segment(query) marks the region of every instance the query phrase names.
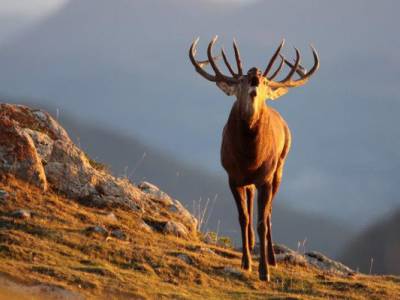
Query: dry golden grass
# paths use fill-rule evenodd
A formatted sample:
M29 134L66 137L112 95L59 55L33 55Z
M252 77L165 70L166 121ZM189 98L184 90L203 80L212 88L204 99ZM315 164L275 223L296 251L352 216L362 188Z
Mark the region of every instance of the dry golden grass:
M272 270L272 281L268 284L259 281L257 275L257 263L253 262L253 273L231 274L224 271L224 267L229 266L240 269L240 253L230 250L164 235L159 233L147 233L141 226L141 218L137 212L113 209L117 221L106 216L111 210L86 207L52 192L43 193L36 188L14 179L0 181L0 188L8 192L9 198L0 202L0 273L6 278L24 286L36 286L40 284L63 288L78 293L88 299L223 299L366 299L400 299L400 278L393 276L376 276L358 275L351 277L339 277L327 274L317 269L283 264ZM92 225L100 225L110 230L118 228L127 233L128 239L123 241L95 233L88 233L85 229ZM43 296L26 295L26 291L8 287L4 284L0 294L0 299L43 299ZM33 212L32 218L15 219L8 213L17 209L27 209ZM181 258L180 254L187 256L186 261Z

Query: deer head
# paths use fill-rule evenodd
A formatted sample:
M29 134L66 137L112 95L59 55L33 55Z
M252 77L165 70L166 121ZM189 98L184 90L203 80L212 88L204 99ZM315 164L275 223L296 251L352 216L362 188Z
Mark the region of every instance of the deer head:
M197 72L206 79L213 82L225 93L230 96L235 96L238 102L241 118L252 123L252 120L256 120L261 109L265 105L265 100L269 99L274 100L287 93L290 88L296 87L304 85L319 67L319 59L316 50L311 46L314 59L314 65L308 72L300 65L300 54L297 48L295 48L296 56L294 63L290 63L280 52L284 44L283 40L271 58L264 72L257 68L253 67L244 76L239 50L235 40L233 45L237 67L237 72L234 71L226 56L225 51L221 48L221 54L227 68L231 74L231 76L224 75L220 70L215 62L216 58L212 56L212 49L217 39L216 35L208 45L207 52L208 60L200 62L195 60L196 48L199 38L196 39L191 45L189 52L190 59ZM285 62L291 68L286 77L279 81L273 81L280 72ZM279 55L280 62L274 73L269 76L268 75ZM209 73L202 67L208 63L211 65L215 75ZM292 79L295 73L300 77L296 80Z

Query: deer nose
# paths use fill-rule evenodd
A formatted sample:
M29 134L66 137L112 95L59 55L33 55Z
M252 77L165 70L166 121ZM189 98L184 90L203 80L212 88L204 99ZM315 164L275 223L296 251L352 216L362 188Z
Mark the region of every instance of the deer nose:
M256 77L251 78L250 83L251 86L256 86L254 87L258 86L260 82L259 78L255 76Z

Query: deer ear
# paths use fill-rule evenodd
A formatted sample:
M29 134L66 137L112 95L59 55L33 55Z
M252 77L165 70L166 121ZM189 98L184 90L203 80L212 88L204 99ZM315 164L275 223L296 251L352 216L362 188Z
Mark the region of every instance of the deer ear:
M269 99L274 100L275 100L284 95L288 92L288 88L278 88L273 90L271 89L269 94L268 97Z
M221 81L220 82L216 82L216 84L226 95L230 96L235 95L236 91L236 85L234 84L229 84L225 82Z

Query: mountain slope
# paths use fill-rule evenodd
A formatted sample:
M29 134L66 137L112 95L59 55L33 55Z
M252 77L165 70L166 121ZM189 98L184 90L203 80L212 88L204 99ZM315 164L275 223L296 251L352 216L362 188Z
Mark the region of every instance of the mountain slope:
M182 239L160 233L144 230L137 213L122 208L105 209L83 206L72 199L68 199L52 192L45 193L21 180L10 179L0 181L0 192L8 194L6 202L2 197L0 203L1 210L0 219L1 232L0 239L0 299L119 299L123 298L144 299L242 299L289 298L296 299L305 297L315 299L338 298L354 299L377 298L394 299L400 297L400 278L392 276L368 276L360 274L342 277L310 266L298 265L288 262L280 262L278 268L272 268L272 281L267 285L258 280L256 262L251 274L241 273L240 268L240 254L234 251L196 241ZM115 227L124 232L125 240L108 235ZM12 212L22 208L31 213L31 217L20 217ZM94 225L105 229L93 231Z
M400 223L400 210L397 210L387 217L370 226L352 240L343 251L339 259L354 268L366 273L371 272L374 274L395 274L400 275L400 237L399 233Z

